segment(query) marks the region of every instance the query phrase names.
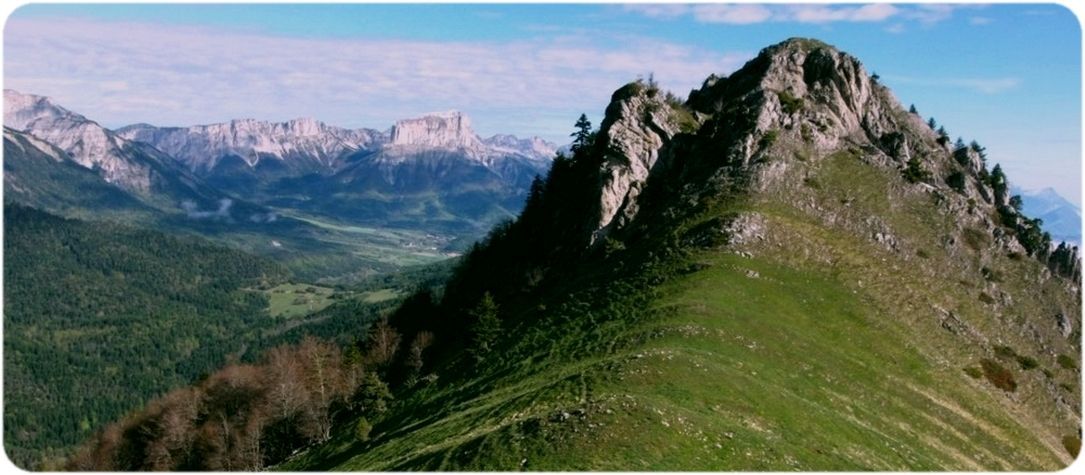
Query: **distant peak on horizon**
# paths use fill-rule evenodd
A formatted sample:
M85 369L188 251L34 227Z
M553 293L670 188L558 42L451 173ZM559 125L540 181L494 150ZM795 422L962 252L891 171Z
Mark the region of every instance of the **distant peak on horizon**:
M472 128L470 118L461 112L453 110L449 111L428 113L414 118L398 120L392 128L391 139L391 146L426 146L464 148L474 149L482 146L481 140Z

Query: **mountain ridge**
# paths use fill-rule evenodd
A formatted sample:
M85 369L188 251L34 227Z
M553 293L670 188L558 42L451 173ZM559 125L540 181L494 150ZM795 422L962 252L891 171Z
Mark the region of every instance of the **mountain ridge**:
M705 470L967 470L1064 467L1074 459L1080 420L1079 370L1073 356L1080 353L1080 274L1076 252L1033 241L1039 227L1015 208L999 168L987 170L981 146L956 147L899 103L856 59L820 42L796 38L770 47L729 77L710 78L684 102L674 100L652 83L634 82L616 91L594 141L574 144L574 158L556 161L540 192L532 195L518 221L496 230L469 254L438 297L421 295L390 318L406 339L421 329L438 335L431 369L451 381L396 395L408 399L373 429L387 434L372 442L353 440L345 428L333 442L312 448L281 467L292 470L516 470ZM479 335L466 332L486 302L497 302L504 337L480 358Z

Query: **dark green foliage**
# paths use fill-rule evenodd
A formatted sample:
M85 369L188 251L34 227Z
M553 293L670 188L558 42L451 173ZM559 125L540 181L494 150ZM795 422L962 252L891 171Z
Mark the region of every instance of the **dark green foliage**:
M1003 359L1011 360L1017 357L1017 353L1010 347L1003 345L996 345L993 349L996 356Z
M1080 280L1080 262L1077 251L1077 247L1063 242L1058 245L1052 252L1047 262L1048 269L1057 274L1069 278Z
M386 411L388 403L393 397L388 385L378 378L376 374L371 371L366 373L353 396L353 406L357 412L372 414L380 414Z
M781 104L784 113L790 115L803 110L804 108L804 103L803 99L792 95L789 91L782 91L777 93L777 96Z
M909 113L914 114L918 114L918 112L916 106L913 104L911 104L909 108Z
M1004 196L1007 190L1008 185L1006 176L1002 170L1000 164L996 164L988 176L988 184L992 189L996 196Z
M763 148L771 147L770 146L775 143L778 138L779 133L775 130L766 131L759 141L759 147Z
M930 129L935 130L937 126L937 124L934 118L930 117L927 123L930 128Z
M997 210L1000 221L1003 226L1012 230L1020 244L1025 248L1029 255L1037 257L1045 262L1050 252L1051 236L1042 230L1042 219L1031 219L1020 213L1022 203L1020 197L1011 197L1007 198L1008 184L1007 178L1000 165L996 164L987 177L987 182L994 193L996 203L1007 203L1007 205L999 205Z
M368 441L373 427L372 425L366 418L362 417L355 424L355 429L354 433L357 440L363 442Z
M986 155L986 149L980 145L977 141L974 140L970 142L969 148L980 156L982 160L986 160L987 156Z
M1022 370L1029 370L1037 368L1039 366L1039 362L1035 359L1029 356L1019 355L1015 358Z
M264 313L267 302L262 293L243 289L283 281L286 272L268 261L192 238L180 238L108 223L67 220L22 206L6 206L4 227L5 444L16 463L27 466L46 454L74 445L101 426L169 388L188 383L224 364L227 354L238 352L271 322Z
M1022 210L1023 203L1022 199L1020 195L1015 195L1010 198L1009 202L1009 206L1017 212L1020 213Z
M1076 435L1069 435L1062 438L1062 443L1064 447L1071 456L1076 459L1080 452L1082 443L1080 437Z
M625 244L622 241L609 237L604 238L603 248L604 255L609 256L616 253L626 250Z
M956 170L949 174L946 178L946 184L956 191L960 193L965 193L965 176L960 170Z
M983 371L981 368L972 366L974 367L966 367L963 371L970 377L974 379L980 379L983 375Z
M468 312L469 321L473 322L471 328L471 345L469 349L469 353L476 363L480 363L486 359L492 351L501 333L501 321L498 314L499 310L490 293L486 292L475 307Z
M998 388L1008 392L1015 392L1017 385L1011 370L1005 368L996 361L988 359L982 359L981 365L984 375L991 384Z
M1076 370L1078 367L1076 361L1070 356L1065 354L1061 354L1057 356L1057 362L1061 368L1071 370Z
M574 153L582 149L586 149L591 146L594 140L594 135L591 122L587 119L586 114L581 114L575 125L576 131L569 135L574 138L570 148Z
M1032 219L1019 215L1014 215L1021 217L1013 227L1017 237L1018 242L1024 247L1029 254L1044 260L1050 251L1051 238L1050 234L1042 230L1042 221L1038 218Z
M805 122L801 124L800 130L800 134L802 138L805 142L811 142L813 139L813 133L811 127Z
M966 168L971 166L969 154L969 150L966 148L959 148L954 150L953 156L958 165Z
M918 157L913 157L908 160L903 174L904 178L911 183L916 183L928 181L930 178L930 173L922 164Z
M923 249L918 249L916 252L917 257L919 257L925 259L929 259L931 256L929 252Z

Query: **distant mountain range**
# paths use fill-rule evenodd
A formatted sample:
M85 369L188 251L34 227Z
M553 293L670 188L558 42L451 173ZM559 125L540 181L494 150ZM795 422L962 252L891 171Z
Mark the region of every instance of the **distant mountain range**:
M558 146L537 138L522 139L508 134L482 138L475 133L467 116L454 110L398 121L387 130L339 128L307 117L279 123L242 118L225 123L184 127L158 127L142 123L111 130L45 97L5 89L5 184L10 199L67 216L88 217L108 216L196 228L202 233L244 233L248 249L279 253L292 235L342 244L344 239L327 237L329 233L354 232L353 240L368 240L352 227L394 229L431 236L450 251L482 235L496 222L513 217L521 210L533 177L546 174ZM416 239L409 241L412 250L420 246Z
M1080 247L1082 240L1082 230L1081 209L1049 187L1037 190L1025 190L1014 188L1013 193L1022 196L1023 211L1028 216L1042 219L1044 229L1052 235L1054 241L1065 241Z

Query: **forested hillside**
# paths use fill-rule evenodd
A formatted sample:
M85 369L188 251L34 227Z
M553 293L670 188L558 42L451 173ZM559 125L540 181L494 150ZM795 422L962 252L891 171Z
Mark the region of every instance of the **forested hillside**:
M230 354L243 352L245 343L268 325L263 294L243 290L284 280L284 269L266 260L190 238L175 238L156 232L100 222L87 222L63 219L29 208L15 205L5 207L5 275L5 445L16 463L25 466L89 436L94 430L168 388L189 383L221 366Z

